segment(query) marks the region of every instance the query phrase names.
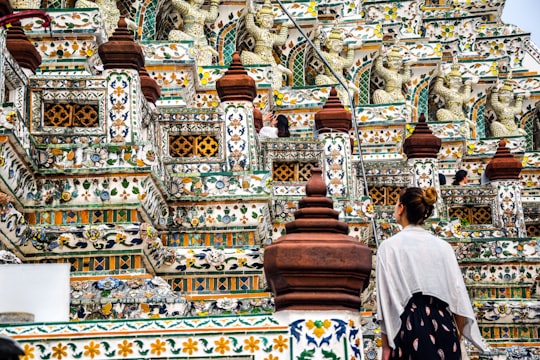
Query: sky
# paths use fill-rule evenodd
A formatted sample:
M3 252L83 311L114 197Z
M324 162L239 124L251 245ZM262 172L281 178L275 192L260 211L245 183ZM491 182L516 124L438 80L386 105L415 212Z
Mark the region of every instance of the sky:
M506 4L503 10L502 19L505 23L512 24L517 26L526 32L530 32L532 41L540 48L540 0L506 0Z

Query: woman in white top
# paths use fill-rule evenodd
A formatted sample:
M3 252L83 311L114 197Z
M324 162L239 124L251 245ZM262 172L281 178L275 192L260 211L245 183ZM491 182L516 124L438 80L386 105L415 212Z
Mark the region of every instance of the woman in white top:
M395 220L404 227L402 231L383 242L377 252L376 280L377 290L377 317L381 325L383 353L382 359L417 359L428 360L435 359L456 360L461 359L460 340L461 333L481 350L485 351L485 344L481 336L459 266L452 247L445 241L433 235L420 226L432 213L438 195L434 188L425 189L412 187L403 190L394 211Z
M277 138L278 138L277 118L278 117L271 113L266 113L263 117L263 122L264 126L261 128L258 134L260 139Z

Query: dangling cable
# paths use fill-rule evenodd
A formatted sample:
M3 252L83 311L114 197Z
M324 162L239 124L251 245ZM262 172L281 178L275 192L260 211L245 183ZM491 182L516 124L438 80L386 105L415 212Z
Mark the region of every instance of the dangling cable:
M308 37L303 30L284 6L281 0L276 0L283 11L291 21L320 59L329 70L346 92L348 100L351 105L351 109L352 121L355 133L359 154L361 175L364 186L365 195L369 197L369 188L367 183L364 160L363 159L363 154L360 137L358 126L356 119L356 110L354 102L354 97L352 97L348 87L341 78L330 65L320 51ZM373 230L374 239L377 247L379 246L377 231L374 217L371 217L371 223Z

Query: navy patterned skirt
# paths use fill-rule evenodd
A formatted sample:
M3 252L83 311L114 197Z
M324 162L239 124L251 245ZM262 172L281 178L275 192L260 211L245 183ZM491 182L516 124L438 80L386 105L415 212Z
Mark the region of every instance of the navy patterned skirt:
M418 293L413 295L401 316L401 327L399 332L394 341L396 347L392 350L391 359L418 360L457 360L461 359L461 352L459 344L458 332L454 320L452 313L448 310L448 305L444 302L434 297L424 295Z

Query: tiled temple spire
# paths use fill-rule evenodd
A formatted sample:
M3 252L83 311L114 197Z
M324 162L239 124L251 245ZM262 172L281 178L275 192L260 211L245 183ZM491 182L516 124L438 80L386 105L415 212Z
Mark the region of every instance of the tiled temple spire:
M139 44L135 42L127 27L127 23L124 17L120 17L117 28L107 42L100 45L98 49L98 52L103 64L104 69L133 69L138 70L144 66L145 60L142 50Z
M486 167L486 175L497 192L496 201L496 210L494 218L494 223L499 227L504 228L507 232L509 237L523 237L527 236L526 226L524 220L522 195L521 197L522 187L520 179L520 173L522 169L522 164L510 152L506 145L506 141L501 139L495 155Z
M412 186L424 188L435 187L438 191L438 199L434 214L436 216L441 213L442 207L442 198L440 192L438 154L442 145L442 140L434 135L432 131L427 124L425 116L421 113L413 133L403 142L403 152L407 155L409 167L413 169Z
M324 176L324 181L329 184L328 191L330 196L337 196L351 199L357 197L359 194L352 193L353 186L352 157L353 151L352 147L354 143L351 138L349 132L352 126L352 115L350 111L346 110L339 97L336 88L332 86L328 99L321 110L315 114L315 128L318 135L318 139L323 143L323 163L322 167Z
M311 177L306 186L306 197L299 201L299 209L294 214L295 220L286 224L286 234L265 248L264 268L266 276L275 297L276 310L348 310L359 311L361 304L360 293L368 285L371 268L371 250L360 243L357 239L347 235L348 227L345 222L338 220L339 213L333 209L333 201L326 197L326 185L323 180L321 168L313 168Z
M253 100L257 94L257 88L254 80L250 77L240 61L240 55L236 52L232 56L232 61L228 69L221 78L216 81L216 89L221 102L221 106L224 111L225 126L228 130L225 135L227 166L227 171L237 172L242 171L252 171L259 168L259 159L258 154L253 146L248 146L248 144L255 144L257 137L257 133L254 126L254 115Z
M239 53L235 52L232 57L232 61L228 69L225 73L216 83L216 89L222 102L231 101L247 101L252 102L256 95L256 87L255 82L247 73L241 62Z

